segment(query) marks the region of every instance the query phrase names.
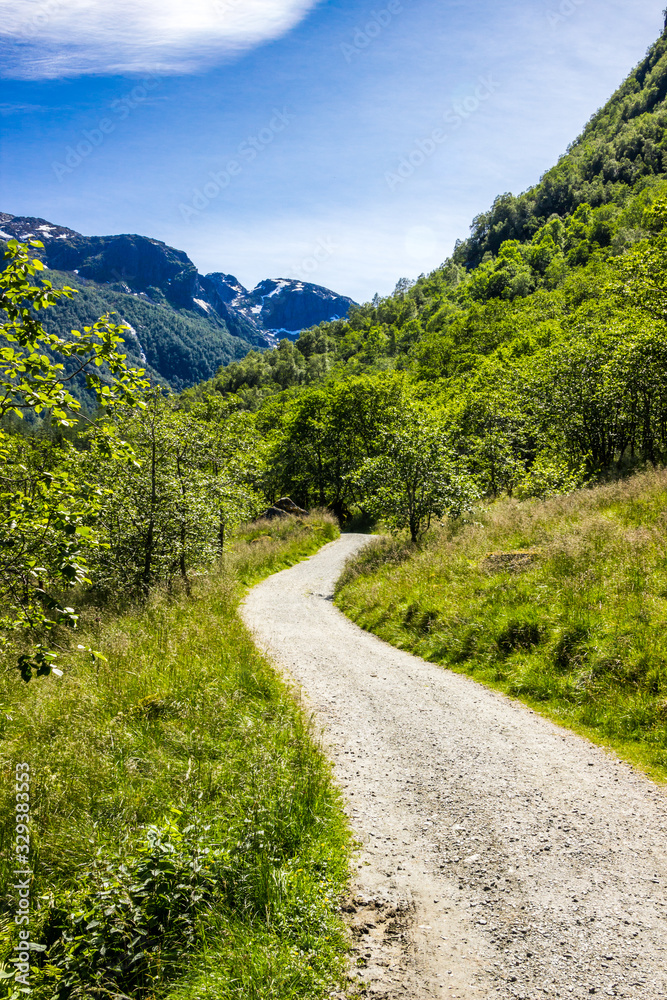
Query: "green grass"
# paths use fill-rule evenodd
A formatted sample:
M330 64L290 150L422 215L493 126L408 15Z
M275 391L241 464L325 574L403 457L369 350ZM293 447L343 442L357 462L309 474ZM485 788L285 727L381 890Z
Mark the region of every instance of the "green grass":
M392 644L516 697L550 718L613 750L660 781L667 779L667 471L651 471L621 481L542 502L500 501L475 514L476 522L438 528L417 548L399 539L380 538L348 565L337 589L337 605L356 622Z
M327 763L290 691L254 646L236 611L244 586L315 551L339 532L331 517L316 515L303 521L264 522L240 534L220 569L198 578L192 598L156 596L149 607L89 627L78 640L105 653L106 661L75 652L66 657L64 677L34 680L26 686L8 665L0 677L2 792L0 807L3 888L0 900L4 958L15 941L13 876L14 764L28 761L34 778L31 792L32 938L48 947L33 957L32 984L35 999L132 997L138 1000L257 1000L326 998L342 978L347 937L336 909L346 885L351 842ZM0 995L13 995L5 979Z
M257 520L239 532L232 550L232 556L235 574L240 583L247 588L268 576L287 568L317 551L322 545L339 536L338 525L327 512L315 510L309 517L297 520L297 531L293 519L270 520L266 519Z

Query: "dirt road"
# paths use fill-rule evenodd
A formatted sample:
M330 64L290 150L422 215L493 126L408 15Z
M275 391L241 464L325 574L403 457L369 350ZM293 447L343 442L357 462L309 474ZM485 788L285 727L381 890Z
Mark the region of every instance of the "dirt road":
M596 995L651 1000L667 996L667 794L609 754L500 695L385 644L348 621L332 604L333 586L346 558L368 541L368 536L346 535L307 561L264 581L248 594L243 613L259 644L301 686L323 732L359 840L363 843L350 911L359 974L376 1000L447 998L587 998Z

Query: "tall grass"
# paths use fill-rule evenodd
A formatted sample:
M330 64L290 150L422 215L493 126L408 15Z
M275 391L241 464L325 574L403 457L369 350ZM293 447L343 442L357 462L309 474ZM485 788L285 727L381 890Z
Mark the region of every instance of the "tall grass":
M31 855L33 871L31 936L47 948L34 954L32 982L35 999L131 997L143 1000L317 998L326 996L341 977L345 938L336 910L346 879L350 840L326 760L314 742L300 707L253 643L236 612L243 585L310 553L338 533L332 518L316 515L306 520L254 524L237 539L221 567L198 580L192 598L157 596L148 607L98 625L78 640L104 653L105 661L77 650L67 657L64 676L23 683L8 665L0 677L2 789L0 805L2 946L6 956L15 942L13 876L14 764L27 761L33 773ZM11 980L3 981L4 995L12 996Z
M393 644L500 689L599 742L609 745L656 777L667 778L667 471L650 471L619 482L540 502L501 501L476 514L476 522L439 528L417 549L397 539L380 539L349 564L338 586L337 603L353 620Z

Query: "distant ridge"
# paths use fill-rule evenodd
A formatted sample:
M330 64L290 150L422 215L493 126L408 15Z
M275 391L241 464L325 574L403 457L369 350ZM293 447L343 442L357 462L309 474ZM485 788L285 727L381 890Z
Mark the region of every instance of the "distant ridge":
M264 279L252 290L247 289L232 275L221 272L201 275L186 253L155 239L134 234L86 237L76 231L36 217L22 217L0 212L0 241L39 239L45 248L35 252L51 270L73 276L68 282L80 285L79 307L86 301L98 308L100 295L106 308L117 312L134 327L137 344L149 343L139 349L139 358L176 389L210 377L222 363L242 357L249 349L275 346L281 337L297 338L300 331L325 321L346 317L354 300L318 285L287 278ZM150 331L157 325L160 329L160 351L150 349ZM72 307L64 303L60 311L72 319ZM128 300L135 299L130 309Z

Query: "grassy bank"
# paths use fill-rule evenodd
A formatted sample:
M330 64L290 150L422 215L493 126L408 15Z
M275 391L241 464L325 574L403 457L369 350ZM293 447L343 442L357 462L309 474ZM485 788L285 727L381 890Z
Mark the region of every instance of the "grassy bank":
M31 937L47 948L32 955L32 987L36 999L127 997L145 1000L324 998L340 977L346 939L336 909L347 878L348 833L326 761L314 743L298 704L254 645L236 613L243 586L314 551L339 532L330 517L314 516L304 522L272 522L255 525L236 541L222 568L198 579L192 598L156 597L148 608L93 626L78 640L104 653L105 661L77 651L67 658L64 676L35 680L26 686L9 667L2 673L0 693L3 786L0 819L3 854L2 936L5 959L15 941L14 840L14 766L26 761L31 767ZM0 984L0 995L12 996L11 979Z
M384 538L372 544L348 566L337 590L337 604L356 622L392 644L499 689L602 744L608 745L655 777L667 779L667 471L657 471L543 502L500 501L475 515L476 523L435 530L417 550L401 540Z

